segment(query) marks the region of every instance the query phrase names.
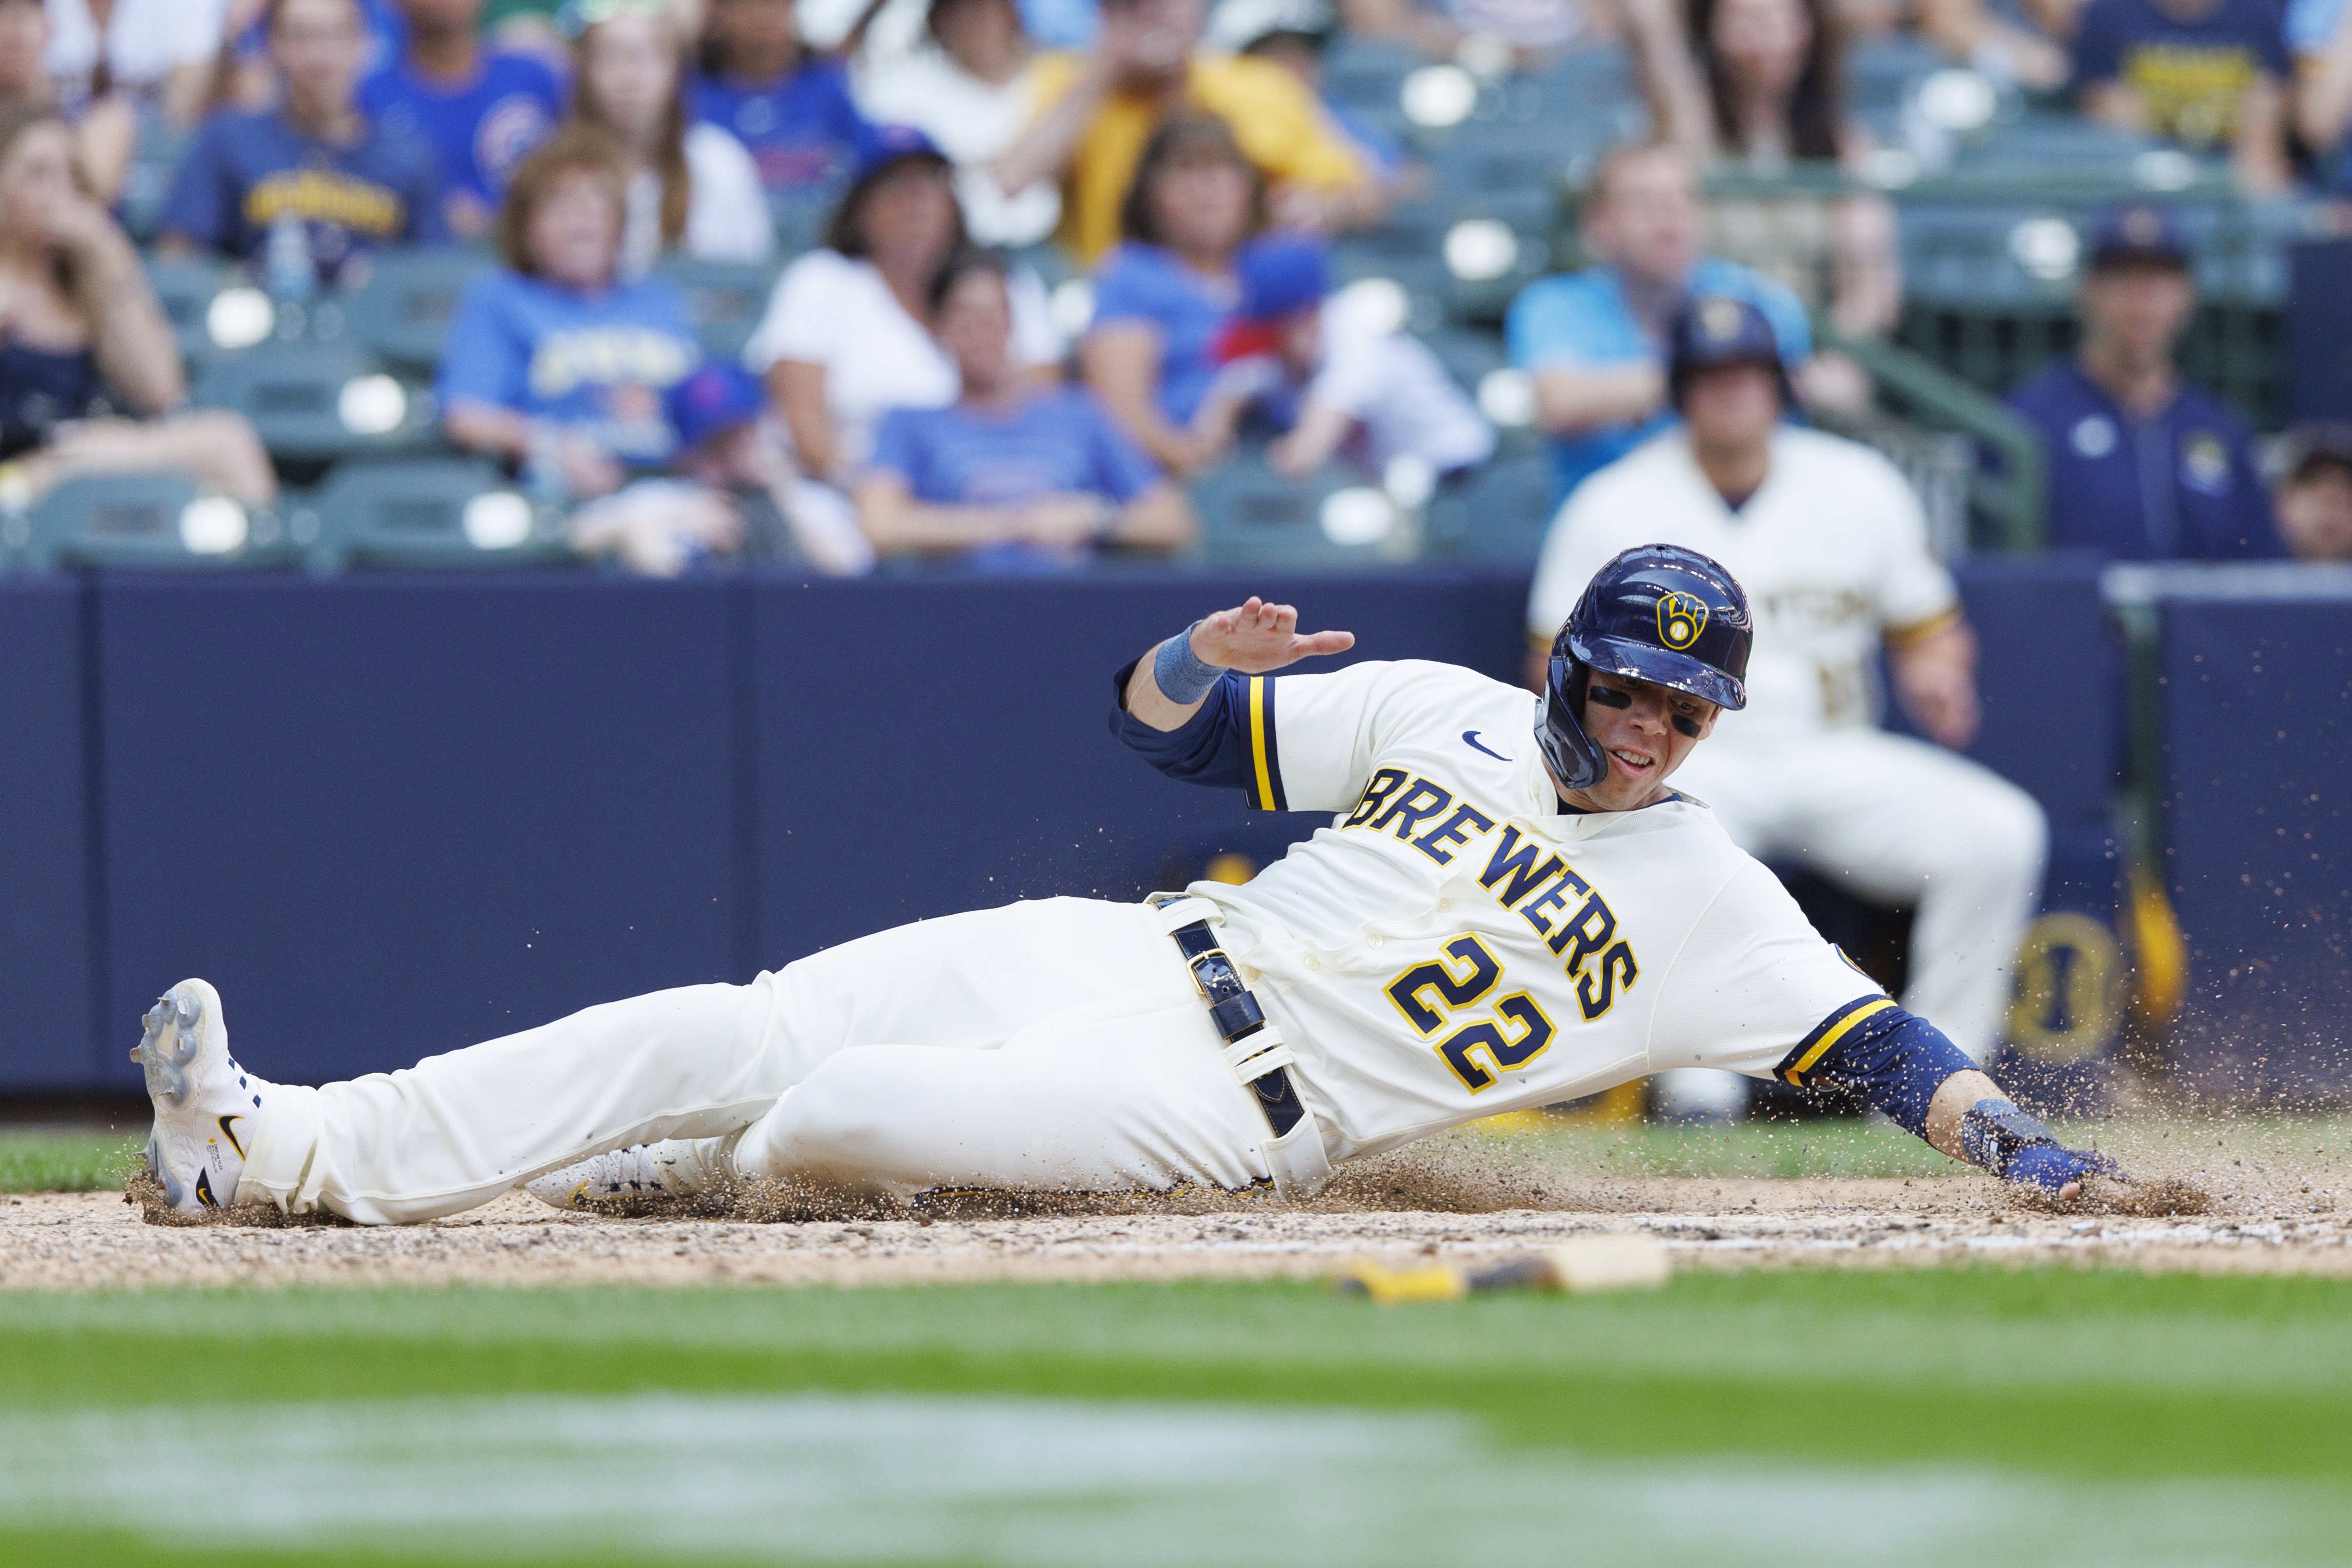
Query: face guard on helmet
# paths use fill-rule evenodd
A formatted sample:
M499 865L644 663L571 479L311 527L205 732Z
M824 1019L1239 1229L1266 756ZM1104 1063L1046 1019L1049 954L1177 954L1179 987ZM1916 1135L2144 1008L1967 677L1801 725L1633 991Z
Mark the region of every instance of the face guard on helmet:
M1560 784L1570 789L1590 789L1608 773L1607 753L1588 736L1581 721L1593 668L1679 690L1729 710L1745 707L1744 676L1753 634L1748 602L1738 584L1719 563L1696 552L1670 545L1644 545L1623 552L1597 572L1553 644L1543 713L1535 731L1538 745Z

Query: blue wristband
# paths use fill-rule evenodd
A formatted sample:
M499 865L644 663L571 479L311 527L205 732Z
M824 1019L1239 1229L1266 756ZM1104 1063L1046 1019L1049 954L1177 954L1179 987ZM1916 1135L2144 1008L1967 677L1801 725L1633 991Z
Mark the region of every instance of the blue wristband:
M1225 671L1223 668L1203 663L1191 647L1191 632L1200 624L1196 622L1181 633L1164 641L1158 648L1153 664L1153 678L1162 695L1181 705L1189 705L1204 698Z

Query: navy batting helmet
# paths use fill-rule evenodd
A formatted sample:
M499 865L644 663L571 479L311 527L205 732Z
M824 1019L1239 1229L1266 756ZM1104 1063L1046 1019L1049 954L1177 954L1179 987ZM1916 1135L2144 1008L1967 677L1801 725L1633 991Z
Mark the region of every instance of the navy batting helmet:
M1668 332L1668 377L1670 402L1679 410L1689 376L1696 372L1723 365L1750 363L1768 366L1776 373L1784 408L1795 407L1794 393L1776 335L1768 318L1752 303L1721 295L1696 299L1674 319Z
M1587 789L1607 775L1605 752L1588 736L1580 720L1593 668L1688 693L1733 710L1745 707L1744 678L1752 637L1752 621L1745 591L1724 567L1701 552L1673 545L1654 544L1629 548L1596 573L1557 637L1551 651L1544 711L1536 731L1540 749L1562 786Z

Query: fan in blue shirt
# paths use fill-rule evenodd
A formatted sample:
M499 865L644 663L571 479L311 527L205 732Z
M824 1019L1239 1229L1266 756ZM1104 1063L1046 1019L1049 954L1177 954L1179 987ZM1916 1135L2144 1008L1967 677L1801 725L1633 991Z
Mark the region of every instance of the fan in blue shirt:
M2283 552L2242 423L2218 402L2179 380L2171 363L2174 342L2196 305L2186 246L2167 215L2153 206L2135 205L2106 217L2099 228L2078 302L2085 331L2078 357L2042 373L2009 395L2010 406L2042 433L2047 449L2047 540L2052 548L2084 549L2127 560L2207 560L2277 557Z
M333 281L352 253L392 244L437 241L444 238L439 167L429 146L372 123L355 106L354 89L365 41L355 0L283 0L271 13L268 50L285 88L281 108L261 113L222 113L205 125L178 172L158 224L166 248L205 247L238 258L255 258L277 221L287 215L302 221L309 251L323 280Z
M751 151L770 195L814 190L835 182L856 165L876 133L852 100L846 68L840 61L816 56L799 38L792 0L727 0L710 9L698 69L691 80L689 101L694 117L730 132Z
M932 290L932 325L961 373L961 399L945 409L898 409L885 416L856 496L859 522L877 552L956 557L969 569L1000 572L1055 571L1082 564L1096 547L1108 545L1166 550L1190 542L1194 522L1183 495L1085 393L1071 389L1040 390L1013 358L1011 310L1003 259L984 252L952 258Z
M483 0L400 0L408 23L406 49L363 81L359 95L360 109L387 132L416 137L435 148L445 182L445 217L452 233L468 238L486 232L514 169L562 116L565 92L553 69L531 55L482 49L478 28Z
M1535 377L1538 423L1549 433L1557 471L1555 500L1563 498L1585 478L1678 421L1666 395L1662 344L1665 327L1692 297L1718 295L1754 305L1770 322L1783 362L1795 370L1813 353L1810 325L1802 304L1783 286L1737 263L1697 254L1704 221L1695 168L1685 155L1670 147L1630 146L1604 159L1586 198L1582 217L1585 247L1599 263L1580 272L1541 279L1521 290L1506 314L1505 337L1510 363Z

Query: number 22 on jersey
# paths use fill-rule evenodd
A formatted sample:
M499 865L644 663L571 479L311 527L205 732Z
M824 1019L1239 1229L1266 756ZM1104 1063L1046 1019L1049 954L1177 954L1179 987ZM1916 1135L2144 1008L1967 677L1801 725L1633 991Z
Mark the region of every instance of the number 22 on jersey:
M1465 1088L1474 1095L1493 1085L1501 1072L1515 1070L1539 1056L1551 1043L1556 1027L1528 992L1507 994L1491 1005L1495 1016L1453 1028L1433 1043L1433 1049ZM1444 944L1445 959L1414 965L1397 976L1384 989L1415 1031L1426 1037L1439 1035L1465 1011L1478 1007L1501 983L1503 967L1475 934L1464 934Z

